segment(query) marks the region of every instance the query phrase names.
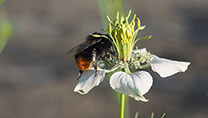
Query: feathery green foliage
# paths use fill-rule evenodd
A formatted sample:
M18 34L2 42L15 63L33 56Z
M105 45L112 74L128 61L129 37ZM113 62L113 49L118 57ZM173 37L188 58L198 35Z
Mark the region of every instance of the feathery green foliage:
M0 5L1 5L7 0L0 0Z
M6 45L12 32L12 26L10 22L8 22L6 18L2 18L1 16L0 21L0 55Z

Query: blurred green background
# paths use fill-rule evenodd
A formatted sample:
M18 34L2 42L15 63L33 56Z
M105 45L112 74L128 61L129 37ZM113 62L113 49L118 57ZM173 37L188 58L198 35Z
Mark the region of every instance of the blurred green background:
M66 58L64 55L68 50L84 41L86 36L90 33L97 31L102 32L102 24L98 6L103 4L98 4L97 0L90 0L86 1L80 0L7 0L4 4L0 6L0 13L5 14L6 18L6 22L15 23L15 30L3 51L0 55L0 118L97 118L114 118L119 117L119 106L115 101L109 87L106 81L94 89L88 95L83 96L73 92L73 90L77 82L78 71L74 64L74 60ZM151 52L161 57L178 60L193 62L187 72L175 75L166 79L162 79L155 73L150 70L148 70L154 78L154 85L150 91L146 96L150 101L147 103L138 102L130 98L130 117L134 118L135 112L139 112L139 117L144 118L150 117L151 112L154 112L156 118L161 116L164 112L167 113L166 118L208 118L208 99L207 95L208 89L208 37L208 0L173 0L169 1L161 0L150 0L146 1L124 0L124 5L126 10L131 9L136 13L141 20L142 24L147 28L138 35L143 36L152 34L153 36L151 40L140 41L137 45L141 48L145 47Z
M7 20L5 16L4 15L0 15L0 55L6 45L9 39L12 32L12 24L8 21Z

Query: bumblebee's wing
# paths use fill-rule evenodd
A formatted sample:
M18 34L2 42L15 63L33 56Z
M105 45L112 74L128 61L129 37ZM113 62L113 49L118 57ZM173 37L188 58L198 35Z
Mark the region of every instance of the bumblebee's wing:
M91 46L95 44L100 41L102 40L100 39L95 39L97 40L90 41L86 41L69 50L65 55L68 56L73 57L77 54L81 52Z
M66 53L64 54L68 57L72 57L75 56L78 49L82 44L80 44L75 47L71 49Z

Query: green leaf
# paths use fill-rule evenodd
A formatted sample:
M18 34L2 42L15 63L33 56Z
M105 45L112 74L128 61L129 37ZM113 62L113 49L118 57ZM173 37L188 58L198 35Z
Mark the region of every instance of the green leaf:
M161 118L164 118L166 114L167 113L164 113Z
M153 36L151 35L149 35L142 38L143 39L149 39Z
M136 112L135 117L136 118L138 118L138 112Z
M1 18L0 21L0 54L2 52L8 41L12 32L12 27L11 23L6 20L6 18Z
M151 117L152 118L154 118L154 112L152 112Z
M106 18L106 16L108 16L112 19L116 18L117 12L121 13L122 15L123 13L123 0L97 0L98 4L99 12L101 18L102 28L102 29L106 29L109 22L108 21Z
M7 0L0 0L0 5L1 5Z

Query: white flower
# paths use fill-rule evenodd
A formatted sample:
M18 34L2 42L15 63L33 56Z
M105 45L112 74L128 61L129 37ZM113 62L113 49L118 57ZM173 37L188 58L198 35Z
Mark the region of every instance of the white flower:
M115 90L115 91L129 96L134 98L135 100L147 102L148 101L143 95L147 93L150 89L153 83L153 81L152 77L148 72L144 71L139 71L132 74L129 74L125 72L121 71L116 71L118 72L113 73L111 77L110 78L110 84L111 88ZM133 51L132 53L132 57L133 63L138 64L141 68L151 66L151 67L153 71L158 73L161 77L166 77L170 76L179 72L185 72L190 64L190 62L185 62L169 60L168 59L160 58L155 55L148 53L145 48L142 49L138 49ZM90 90L96 86L97 86L104 80L105 74L105 70L98 69L97 74L96 78L94 70L90 70L86 72L84 72L74 90L75 92L79 92L81 94L87 94ZM144 67L142 64L144 64L145 63Z

